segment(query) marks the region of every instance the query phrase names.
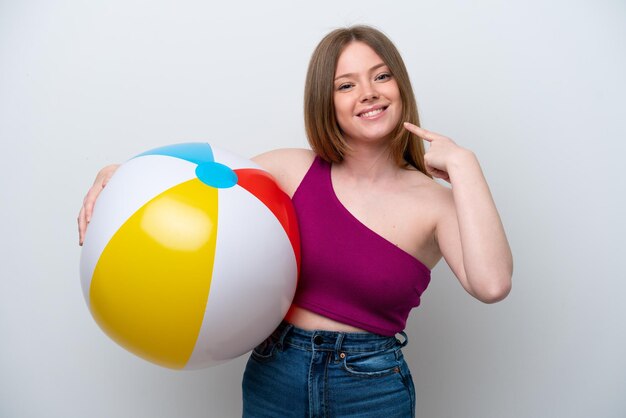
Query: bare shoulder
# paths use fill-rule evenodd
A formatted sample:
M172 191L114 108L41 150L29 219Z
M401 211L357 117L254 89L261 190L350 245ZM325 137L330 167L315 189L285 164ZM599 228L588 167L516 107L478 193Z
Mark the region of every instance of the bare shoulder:
M417 215L421 222L425 222L429 226L428 230L432 239L429 241L432 245L429 252L426 248L424 257L428 261L430 256L435 261L434 265L441 255L439 234L443 231L456 231L457 216L453 193L450 187L419 173L422 179L413 179L413 190L417 192L412 193L413 205L420 208Z
M315 153L311 150L298 148L283 148L269 151L258 155L251 159L269 171L274 167L287 167L287 166L303 164L310 165L315 157Z
M287 148L274 150L253 157L252 160L266 170L275 178L282 190L291 197L294 193L311 165L315 157L315 153L311 150L305 149Z
M431 269L438 263L442 255L436 237L437 232L442 220L449 217L450 209L454 210L451 190L424 174L414 169L402 170L400 177L386 188L384 198L384 218L387 225L392 225L391 229L385 229L383 225L380 230L389 235L391 241L415 257ZM393 226L402 225L400 229Z
M404 170L405 175L403 181L410 189L419 188L424 193L432 194L432 197L446 199L446 196L452 196L450 187L445 186L434 179L427 176L416 169L412 168L410 169Z
M453 196L451 188L446 186L416 170L409 170L405 177L404 184L409 197L413 200L413 204L419 206L421 214L429 214L429 217L436 223L442 219L452 214L455 209Z

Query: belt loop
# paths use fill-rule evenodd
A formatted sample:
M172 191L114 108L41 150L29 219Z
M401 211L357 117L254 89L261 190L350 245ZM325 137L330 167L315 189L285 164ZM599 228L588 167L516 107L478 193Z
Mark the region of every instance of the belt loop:
M293 325L289 323L288 322L284 328L283 328L281 332L278 340L279 348L282 352L283 348L284 344L283 345L284 340L289 332L293 329Z
M335 350L334 355L336 361L337 361L339 356L340 356L341 350L342 345L345 334L343 333L339 333L337 337L334 349Z
M400 345L400 347L405 347L408 343L408 338L405 332L403 331L402 331L398 334L401 335L403 337L404 341L397 340Z

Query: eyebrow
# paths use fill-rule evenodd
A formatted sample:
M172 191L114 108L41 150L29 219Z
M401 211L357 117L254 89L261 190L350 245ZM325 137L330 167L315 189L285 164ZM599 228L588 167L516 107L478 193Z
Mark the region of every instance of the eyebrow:
M354 76L354 73L345 73L347 74L343 74L334 78L335 82L338 79L343 78L347 78L351 76ZM385 63L380 63L376 65L375 65L369 69L370 72L386 65Z

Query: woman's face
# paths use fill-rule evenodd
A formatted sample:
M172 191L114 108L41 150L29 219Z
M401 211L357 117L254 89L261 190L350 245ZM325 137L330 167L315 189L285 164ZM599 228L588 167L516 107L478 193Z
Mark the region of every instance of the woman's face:
M347 45L339 57L335 73L334 90L333 97L337 121L347 140L352 141L367 141L386 140L399 123L402 110L402 104L398 86L389 69L371 47L362 42L356 41Z

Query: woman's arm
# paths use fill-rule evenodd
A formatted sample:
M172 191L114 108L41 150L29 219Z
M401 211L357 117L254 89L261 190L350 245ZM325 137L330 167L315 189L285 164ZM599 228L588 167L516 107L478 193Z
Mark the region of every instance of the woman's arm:
M404 124L407 129L430 143L430 146L424 157L427 168L433 176L449 181L452 188L442 208L441 216L437 224L435 236L442 254L465 289L476 298L487 303L496 302L506 297L511 288L512 264L512 255L500 217L477 159L473 153L457 145L448 138L422 129L414 125Z
M311 150L299 149L279 149L262 154L251 159L270 173L276 180L281 188L291 197L314 158L314 154ZM92 215L95 203L99 195L110 179L118 168L120 164L114 164L102 168L98 173L93 184L86 194L78 216L79 245L83 244L84 236Z

